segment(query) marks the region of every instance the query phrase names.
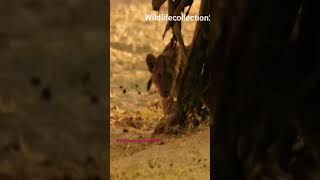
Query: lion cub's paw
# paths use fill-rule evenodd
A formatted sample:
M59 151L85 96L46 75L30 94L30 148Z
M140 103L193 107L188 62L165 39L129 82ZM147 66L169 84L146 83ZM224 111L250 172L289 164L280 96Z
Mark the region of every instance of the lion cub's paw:
M176 114L174 113L170 115L168 115L162 118L162 120L156 127L153 134L155 135L160 134L177 134L179 131L179 127L180 129L178 118Z

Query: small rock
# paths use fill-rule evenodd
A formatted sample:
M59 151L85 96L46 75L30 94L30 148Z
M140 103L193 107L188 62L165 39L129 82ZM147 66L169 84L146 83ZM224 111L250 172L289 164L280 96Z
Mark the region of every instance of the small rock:
M33 86L38 87L41 83L41 79L39 77L35 76L30 78L30 82Z
M90 102L93 104L97 104L99 102L99 98L95 95L92 95L90 98Z
M52 93L49 87L46 87L42 89L41 94L41 98L46 101L50 101L52 98Z
M164 141L162 141L158 144L160 145L164 145L165 144Z
M91 81L91 76L90 72L84 72L81 77L81 80L83 84L86 84Z
M4 150L9 151L13 150L14 151L20 151L21 149L21 144L18 142L12 142L10 143L4 147Z

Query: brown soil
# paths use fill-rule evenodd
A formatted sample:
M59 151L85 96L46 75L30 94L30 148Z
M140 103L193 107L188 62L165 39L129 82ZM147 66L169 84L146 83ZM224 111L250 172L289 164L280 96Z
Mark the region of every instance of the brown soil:
M0 2L0 18L3 23L0 29L0 123L0 179L30 179L34 180L55 179L105 179L107 157L106 152L106 127L106 96L107 78L105 69L107 65L105 54L106 49L105 44L106 39L105 25L102 21L106 7L88 0L72 1L13 0ZM85 12L86 16L81 15ZM101 17L100 21L96 18Z
M110 99L111 105L110 109L111 113L110 120L111 127L110 136L111 179L170 179L210 179L209 175L210 165L210 132L209 128L204 126L190 132L184 132L177 136L168 136L152 137L151 135L154 129L161 119L162 115L161 100L154 86L149 93L147 90L147 81L150 76L145 63L145 58L148 53L159 54L169 41L171 31L162 41L162 35L166 22L148 22L144 20L144 14L153 13L151 9L151 1L143 0L136 4L128 0L126 1L111 1L110 53L111 61L110 88L111 86ZM141 139L160 138L163 142L149 143L120 143L116 141L119 139ZM196 23L188 23L184 25L183 33L188 45L191 41L192 33ZM190 14L196 14L199 4L195 4ZM161 11L165 14L165 8Z

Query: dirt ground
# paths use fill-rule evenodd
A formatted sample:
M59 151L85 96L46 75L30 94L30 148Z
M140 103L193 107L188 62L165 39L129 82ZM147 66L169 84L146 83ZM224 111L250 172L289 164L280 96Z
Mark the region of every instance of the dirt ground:
M145 21L144 14L157 14L152 11L151 1L143 0L133 3L135 1L125 0L117 1L111 0L110 45L110 63L111 67L110 80L110 153L111 179L210 179L210 131L208 127L203 126L198 129L183 133L177 136L161 136L152 138L159 138L162 142L144 143L119 143L116 139L150 139L154 128L160 122L162 115L160 97L153 86L149 93L147 90L147 81L150 76L145 63L145 58L148 53L152 53L158 55L169 41L171 36L171 32L169 32L164 40L162 40L162 34L166 24L165 22ZM186 44L190 44L192 37L192 33L195 27L195 22L188 22L183 25L183 33ZM195 2L190 14L197 14L199 6L199 2ZM162 9L160 12L165 13L167 9Z
M0 180L21 179L29 180L64 179L105 179L106 175L107 150L106 125L107 121L106 114L106 98L107 80L106 69L107 65L106 56L106 40L105 23L101 23L96 17L103 17L103 11L107 12L106 5L102 11L99 2L92 3L86 0L76 1L45 1L39 0L27 1L14 0L0 2L0 18L2 22L0 30L0 154ZM80 17L84 11L91 12L87 17Z
M101 178L105 176L107 158L106 147L106 125L105 110L106 104L105 93L101 89L106 86L99 83L105 82L101 67L100 58L93 59L79 58L58 58L54 60L45 58L40 60L8 57L1 59L0 92L0 170L0 179L62 179L68 177L75 179L83 179L88 176ZM89 73L91 78L88 83L83 84L83 80Z

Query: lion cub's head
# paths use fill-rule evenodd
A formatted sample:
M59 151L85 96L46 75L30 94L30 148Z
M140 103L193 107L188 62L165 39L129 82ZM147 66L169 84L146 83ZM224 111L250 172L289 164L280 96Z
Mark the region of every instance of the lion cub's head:
M148 54L146 58L146 63L151 74L151 77L148 83L148 91L150 88L152 83L154 83L159 91L161 96L165 98L169 97L175 91L176 80L179 73L180 66L179 57L179 47L170 43L165 48L161 54L157 57L156 57L152 54Z

